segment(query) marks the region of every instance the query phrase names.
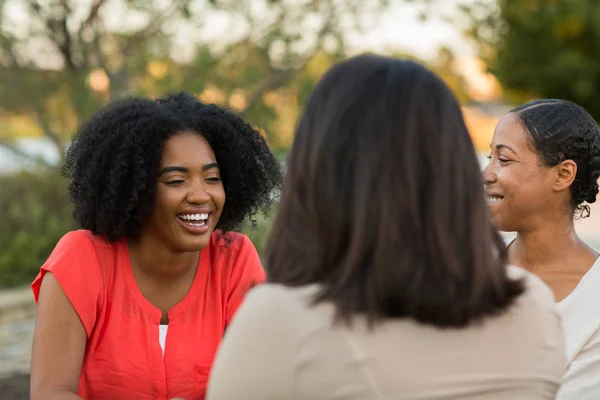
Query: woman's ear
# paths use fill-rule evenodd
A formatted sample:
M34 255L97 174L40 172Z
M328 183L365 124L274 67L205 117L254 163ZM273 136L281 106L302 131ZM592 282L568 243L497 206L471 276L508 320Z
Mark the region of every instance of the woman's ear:
M555 167L557 172L556 177L554 183L554 191L561 191L568 190L572 184L576 176L577 170L577 164L572 160L566 160L561 163Z

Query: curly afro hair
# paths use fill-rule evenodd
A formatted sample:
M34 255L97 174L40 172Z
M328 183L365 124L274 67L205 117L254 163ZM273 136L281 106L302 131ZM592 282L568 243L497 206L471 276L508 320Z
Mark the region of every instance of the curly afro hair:
M268 213L273 204L281 179L280 165L269 149L265 140L259 132L235 114L213 104L204 104L192 95L179 92L155 100L133 97L123 98L109 103L78 129L68 150L62 175L71 179L69 190L75 207L74 216L80 226L113 242L125 237L137 237L141 231L143 222L153 206L163 146L168 138L184 131L198 132L209 142L217 158L226 195L226 203L216 228L225 232L239 229L247 217L254 223L253 216L259 211Z
M530 141L537 153L541 164L550 167L555 166L567 159L573 160L577 166L577 171L575 179L571 187L571 207L583 217L590 216L590 208L586 203L594 203L599 191L598 180L600 176L600 130L595 120L584 108L570 101L551 99L541 99L526 103L512 110L517 116L520 122L528 133Z

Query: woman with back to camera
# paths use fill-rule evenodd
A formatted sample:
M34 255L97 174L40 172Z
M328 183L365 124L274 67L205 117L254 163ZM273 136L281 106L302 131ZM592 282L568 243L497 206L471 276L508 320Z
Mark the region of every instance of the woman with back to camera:
M279 166L259 132L231 113L211 104L203 104L191 95L179 93L156 100L130 98L111 102L81 127L68 151L64 173L71 178L70 192L75 205L75 216L82 230L68 232L59 242L32 285L38 306L32 353L31 399L134 399L147 400L181 398L186 400L203 399L209 370L222 336L248 289L254 284L264 280L264 272L255 248L246 236L231 231L259 209L268 209L280 177Z
M564 367L563 338L551 291L535 276L519 268L505 266L503 241L491 224L476 155L458 103L439 77L413 61L365 55L340 63L327 72L314 91L299 122L289 157L281 200L266 254L268 282L252 290L232 323L217 354L207 393L207 400L308 400L331 399L357 400L476 399L553 399Z
M580 239L574 228L574 217L585 217L591 212L587 203L595 202L598 191L598 179L600 175L600 131L592 116L581 107L569 101L547 99L530 102L516 108L505 115L497 125L491 145L490 163L483 172L493 219L500 230L517 232L516 239L508 246L507 253L509 262L533 272L549 285L555 295L565 331L567 368L557 400L596 400L600 397L600 260L598 252Z

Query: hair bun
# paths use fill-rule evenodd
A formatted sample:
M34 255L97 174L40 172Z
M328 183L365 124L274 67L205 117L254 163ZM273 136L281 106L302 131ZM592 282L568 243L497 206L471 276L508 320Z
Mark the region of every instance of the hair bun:
M600 137L596 134L590 131L590 135L587 137L588 141L589 150L588 173L588 181L586 187L582 192L585 201L590 204L595 202L599 191L598 179L600 178L600 145L599 147Z
M597 183L588 188L587 192L584 199L585 201L586 202L590 204L595 202L598 194L598 191L599 187Z

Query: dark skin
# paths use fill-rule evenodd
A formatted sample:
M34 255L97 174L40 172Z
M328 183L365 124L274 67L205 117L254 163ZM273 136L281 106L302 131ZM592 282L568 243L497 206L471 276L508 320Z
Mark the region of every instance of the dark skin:
M138 264L132 252L132 265L137 284L145 298L149 300L151 304L160 309L162 313L161 324L169 324L168 311L182 300L188 292L193 283L198 262L198 256L183 261L182 267L183 271L181 276L164 282L151 273L153 271L148 272ZM136 247L130 246L130 252ZM136 249L136 253L140 251ZM149 262L144 265L149 265Z
M574 228L570 189L577 172L577 164L571 160L566 160L555 167L547 167L540 164L538 157L527 139L527 133L514 115L506 114L497 125L491 145L490 163L483 172L487 192L492 200L489 204L494 220L499 230L517 232L517 237L508 247L508 263L522 267L538 275L553 291L556 301L561 301L570 294L598 258L598 253L579 238Z
M137 283L143 295L164 314L160 323L168 324L168 311L183 299L192 285L198 264L200 251L208 245L225 203L225 192L221 181L215 154L206 140L197 133L184 132L168 139L165 143L161 163L161 172L158 180L154 209L144 225L140 237L128 241L132 266ZM38 304L32 354L31 379L31 399L58 400L81 399L77 394L80 374L87 341L87 336L83 325L60 285L51 273L47 273L42 281ZM209 214L205 227L187 229L178 215L200 213Z

